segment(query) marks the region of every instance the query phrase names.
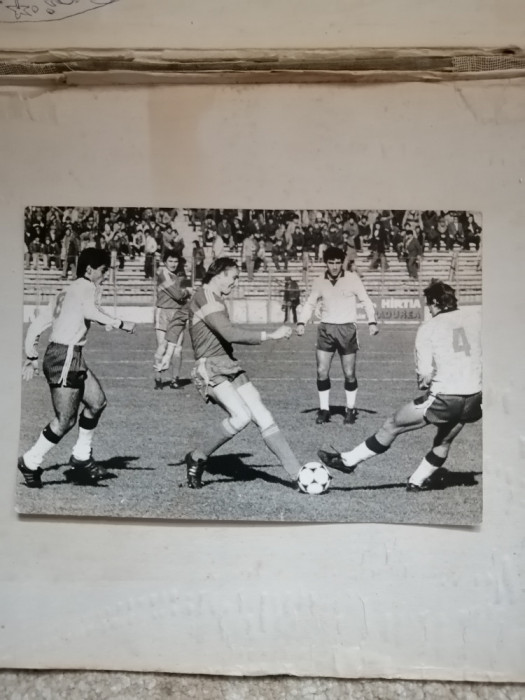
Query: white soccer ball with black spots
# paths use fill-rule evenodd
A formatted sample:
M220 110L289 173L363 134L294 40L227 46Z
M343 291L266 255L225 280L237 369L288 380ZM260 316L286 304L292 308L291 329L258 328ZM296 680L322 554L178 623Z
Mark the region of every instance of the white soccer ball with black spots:
M301 467L297 478L300 491L310 495L319 495L326 492L329 488L332 477L324 465L317 462L310 462Z

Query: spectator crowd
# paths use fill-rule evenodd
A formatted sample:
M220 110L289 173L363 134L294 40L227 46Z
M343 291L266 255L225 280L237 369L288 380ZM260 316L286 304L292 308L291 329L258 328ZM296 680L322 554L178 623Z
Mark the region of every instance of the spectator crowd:
M25 253L25 267L41 267L49 269L53 266L61 270L63 279L67 278L71 270L73 276L79 254L84 248L93 247L110 251L112 268L123 268L126 259L144 258L144 277L153 279L156 261L169 251L182 258L185 242L176 227L177 210L165 208L135 208L127 207L115 208L93 207L27 207L25 211L24 241Z
M419 260L426 250L480 250L482 229L479 213L464 211L394 210L283 210L187 209L187 222L193 229L192 269L196 280L203 279L208 249L213 259L238 251L250 281L257 270L268 271L270 262L276 270L287 270L290 261L302 261L302 270L307 271L313 262L322 259L323 251L330 246L338 247L345 252L345 269L354 270L358 252L368 252L369 269L388 269L387 252L406 262L409 276L417 277ZM177 227L178 210L167 208L43 207L27 207L25 213L25 267L53 267L60 269L64 280L74 268L80 251L88 246L110 250L113 267L123 268L126 260L139 257L143 262L145 279L153 279L157 262L169 251L182 259L185 242Z
M409 276L417 277L418 260L426 250L479 250L482 232L479 214L465 211L375 210L212 210L198 209L189 211L190 220L195 230L200 232L202 246L211 246L213 258L221 257L228 251L239 251L249 280L257 269L267 270L270 258L276 270L288 269L289 260L301 260L304 271L314 262L322 259L323 251L330 246L341 248L345 254L345 269L353 270L358 252L368 251L370 269L388 268L387 253L395 253L398 259L406 261Z

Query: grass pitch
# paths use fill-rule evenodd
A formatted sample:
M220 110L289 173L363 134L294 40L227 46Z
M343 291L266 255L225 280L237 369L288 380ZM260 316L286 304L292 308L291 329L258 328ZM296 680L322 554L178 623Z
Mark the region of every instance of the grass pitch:
M19 474L17 489L17 510L23 514L186 519L337 522L376 522L475 525L482 520L482 486L481 423L465 427L453 445L447 464L451 476L444 490L420 493L406 493L405 481L431 447L435 429L431 427L400 436L388 452L359 466L351 476L334 471L330 491L320 496L307 496L293 489L288 476L265 445L257 429L251 425L210 458L202 489L194 491L186 487L184 455L197 445L210 426L225 415L217 406L206 405L188 379L194 361L188 337L184 340L182 375L186 380L182 389L153 391L153 357L155 342L153 327L141 325L134 336L92 327L85 354L87 362L102 382L109 402L94 439L95 458L110 471L110 478L93 487L68 484L64 475L76 433L76 428L45 458L42 490L28 490ZM394 409L419 394L415 382L413 351L416 326L386 326L372 339L364 326L360 333L361 348L357 362L359 418L354 426L343 426L344 394L341 368L337 356L332 364L331 423L316 426L317 396L315 377L315 327L308 327L304 337L256 346L237 346L236 353L301 462L317 461L317 448L348 450L373 433ZM20 453L28 449L52 415L49 390L42 374L22 386Z

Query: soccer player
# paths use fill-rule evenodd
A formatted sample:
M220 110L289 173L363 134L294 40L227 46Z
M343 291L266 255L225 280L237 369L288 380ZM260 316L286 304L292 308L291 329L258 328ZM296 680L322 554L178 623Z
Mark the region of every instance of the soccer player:
M157 274L157 295L155 321L157 344L155 355L155 391L164 389L163 374L169 367L173 355L175 355L175 360L172 367L172 379L168 385L175 390L181 387L179 377L182 360L182 344L184 328L187 322L188 314L187 303L190 296L187 277L180 274L178 269L180 261L178 254L168 250L164 257L164 266L159 267ZM170 328L170 339L172 347L168 348L168 341L167 336L168 328Z
M18 468L23 475L27 486L33 488L42 488L42 463L45 456L75 425L81 403L83 407L79 420L79 432L69 463L73 467L71 479L79 483L94 483L107 474L105 470L93 460L92 449L93 435L106 404L106 397L97 377L86 365L83 355L83 348L92 321L132 333L136 324L111 317L100 310L101 287L110 263L110 252L93 248L86 248L80 254L77 266L77 278L67 289L60 292L29 326L25 340L26 359L22 370L23 378L29 381L38 370L38 343L41 333L51 325L52 329L43 362L43 370L50 389L55 416L44 429L32 447L18 459Z
M354 424L357 417L356 401L358 384L356 377L356 354L359 347L357 335L357 301L363 302L368 320L370 335L376 335L378 331L374 307L359 276L355 273L343 270L344 252L336 247L329 247L324 251L323 259L327 268L325 274L314 281L311 292L301 312L296 331L299 336L304 335L305 326L320 299L322 303L321 322L318 329L316 352L317 374L317 385L320 406L315 423L322 424L330 421L330 412L329 397L331 385L329 373L333 357L336 351L340 357L345 380L346 406L344 424Z
M205 469L207 460L219 447L231 439L252 421L257 425L266 444L279 460L292 479L296 479L301 466L270 412L262 402L260 395L233 354L234 343L256 345L272 340L288 339L293 331L288 327L282 326L272 332L236 328L231 324L224 299L232 290L239 276L238 266L234 258L224 257L212 262L203 279L203 285L194 295L190 303L189 328L196 364L192 372L192 379L204 399L218 404L228 415L203 441L200 447L188 453L185 458L187 469L187 481L190 488L198 489L202 487L202 475Z
M415 492L438 488L446 472L443 468L452 443L466 423L477 422L482 416L481 320L479 312L466 309L458 309L456 296L452 287L440 281L434 280L424 291L431 318L420 326L415 342L417 379L419 388L425 390L424 394L402 407L388 419L376 433L349 452L338 453L318 452L320 459L328 466L347 473L352 473L359 463L387 451L399 434L434 424L437 429L432 448L426 455L407 482L407 490Z

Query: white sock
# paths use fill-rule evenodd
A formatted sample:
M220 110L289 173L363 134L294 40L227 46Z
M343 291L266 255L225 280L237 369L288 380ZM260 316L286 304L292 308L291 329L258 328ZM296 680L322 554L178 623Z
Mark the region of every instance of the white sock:
M319 401L320 409L323 410L329 410L329 398L330 390L326 390L324 391L320 391L318 392L319 396Z
M44 457L56 444L50 441L41 433L35 444L23 455L23 459L26 466L30 469L35 470L39 468L43 461Z
M355 407L357 393L357 389L350 391L349 390L345 390L346 398L346 404L347 408L352 409Z
M378 454L366 446L366 442L362 442L356 447L352 450L341 454L342 462L347 466L354 466L365 460Z
M424 458L414 473L409 477L409 482L419 486L421 486L425 479L432 475L438 468L432 465Z
M80 460L86 460L90 458L91 454L92 444L94 429L89 430L83 428L79 428L78 437L72 451L74 458Z

